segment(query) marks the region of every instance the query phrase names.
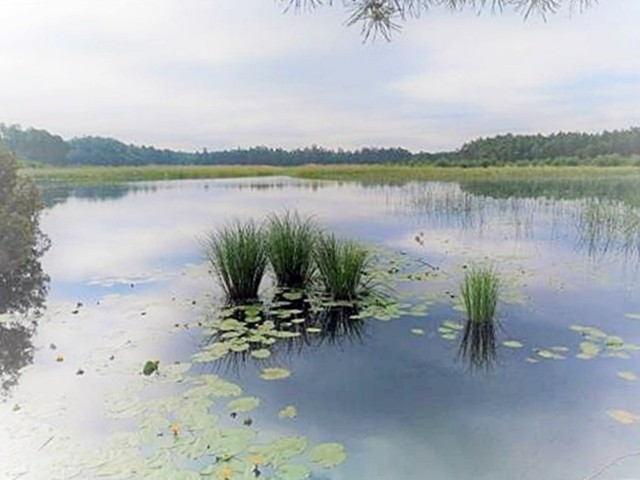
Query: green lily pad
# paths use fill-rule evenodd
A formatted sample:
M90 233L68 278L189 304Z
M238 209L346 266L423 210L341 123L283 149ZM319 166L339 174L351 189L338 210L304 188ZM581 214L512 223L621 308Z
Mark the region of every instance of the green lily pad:
M326 443L315 446L307 455L312 462L318 464L325 468L331 468L343 463L346 459L347 454L343 445L339 443Z
M270 350L266 349L259 349L251 352L251 355L255 358L260 359L264 359L269 358L271 354Z
M260 399L256 397L242 397L231 401L227 404L227 408L231 411L237 413L245 413L253 410L260 405Z
M626 424L632 424L637 422L640 418L639 416L633 413L629 412L625 410L615 409L617 410L608 410L607 413L612 419L619 423Z
M280 419L293 419L297 417L297 409L295 406L289 405L281 410L278 415Z
M640 313L627 313L625 316L625 317L636 320L640 320Z
M621 371L617 372L618 377L628 381L634 381L638 378L637 377L633 372L627 371Z
M535 351L538 356L545 359L556 360L564 360L566 357L550 350L548 349L536 349Z
M502 342L502 345L509 348L514 348L514 349L523 347L523 345L520 341L514 340L507 340Z
M279 480L303 480L307 479L311 476L311 472L309 468L303 465L287 464L277 467L276 474Z
M415 335L421 336L425 335L425 330L420 328L413 328L412 330L411 328L411 333L413 333Z
M591 359L597 357L600 352L600 346L594 343L590 342L580 342L580 353L576 356L581 359Z
M265 368L260 375L261 378L265 380L278 380L288 378L291 374L289 370L282 368Z
M204 374L199 376L195 380L195 382L208 388L210 395L217 397L240 396L243 390L237 385L212 374Z

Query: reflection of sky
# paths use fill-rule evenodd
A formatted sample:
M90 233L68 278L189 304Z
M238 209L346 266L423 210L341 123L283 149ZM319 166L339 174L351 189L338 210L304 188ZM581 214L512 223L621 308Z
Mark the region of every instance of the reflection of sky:
M118 198L71 198L47 211L42 226L54 243L43 264L52 279L51 307L34 340L38 351L34 365L25 371L12 401L23 403L52 390L52 402L69 402L60 421L77 436L86 428L98 433L109 427L95 420L102 396L121 381L148 358L185 359L197 344L196 334L173 325L196 320L208 295L216 293L204 269L188 265L202 263L199 237L232 219L263 218L266 214L288 208L313 216L325 228L375 244L405 250L439 265L455 277L447 284L455 289L459 263L491 259L507 274L525 268L522 284L529 303L502 308L499 339L514 338L526 343L522 351L501 349L497 368L485 375L473 375L458 361L455 346L439 338L435 332L442 320L462 318L447 304L434 305L427 319L406 318L388 323L370 322L363 342L318 348L280 360L294 372L289 380L271 383L258 380L254 365L236 372L247 393L259 395L264 401L256 422L262 429L303 434L316 441L344 441L351 456L343 468L319 478L338 480L360 478L512 480L521 479L579 480L616 457L637 450L638 427L617 425L606 416L606 409L638 410L639 384L617 378L617 370L633 370L636 362L612 359L548 361L533 365L524 361L534 347L567 346L575 352L581 339L567 328L572 324L592 325L640 344L640 325L623 316L640 310L637 276L615 255L592 260L577 246L569 202L507 201L472 199L481 213L470 220L469 199L453 186L428 187L428 208L417 201L414 187L363 187L327 183L312 189L303 181L280 179L160 182L155 189L138 189ZM103 356L115 349L120 368L112 379L90 372L81 378L74 375L78 367L105 368ZM640 464L631 459L598 478L611 480L636 477ZM280 407L296 404L300 417L292 424L272 423ZM410 334L411 327L428 330L425 338ZM61 365L52 360L58 351L67 357ZM77 301L86 303L75 316L71 313ZM424 245L419 245L413 237L424 231ZM421 287L427 293L436 287L428 283ZM7 414L0 404L0 421Z

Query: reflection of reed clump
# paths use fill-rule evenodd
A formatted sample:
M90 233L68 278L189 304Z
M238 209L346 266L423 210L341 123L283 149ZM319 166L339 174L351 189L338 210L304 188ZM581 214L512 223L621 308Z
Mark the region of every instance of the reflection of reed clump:
M500 288L500 281L495 269L487 267L474 267L467 272L460 289L467 317L459 350L460 357L467 361L472 370L489 369L496 358L497 347L496 342L496 311Z

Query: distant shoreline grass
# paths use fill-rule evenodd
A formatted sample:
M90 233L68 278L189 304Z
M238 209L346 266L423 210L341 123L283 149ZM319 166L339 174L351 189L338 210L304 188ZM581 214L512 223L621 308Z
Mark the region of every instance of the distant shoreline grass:
M98 184L140 181L231 178L273 176L287 176L315 180L326 180L349 181L368 183L403 183L416 180L449 181L481 179L533 179L624 176L640 176L640 167L618 166L603 167L593 166L533 166L453 167L394 165L308 165L291 167L230 165L218 166L114 166L52 167L24 168L20 170L20 174L29 175L42 182L57 182L75 184Z

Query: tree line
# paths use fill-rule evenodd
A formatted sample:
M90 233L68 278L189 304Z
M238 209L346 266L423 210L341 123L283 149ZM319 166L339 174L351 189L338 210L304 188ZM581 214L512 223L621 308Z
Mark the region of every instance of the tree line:
M520 135L508 134L476 139L453 151L432 153L426 152L413 153L403 148L364 148L356 150L334 150L313 146L301 149L289 150L261 146L250 148L210 151L187 152L126 144L116 139L90 136L66 140L45 130L0 124L0 142L22 162L57 166L80 165L244 165L265 165L288 166L311 164L360 164L393 163L433 164L440 166L482 166L512 164L605 165L640 165L640 127L597 133L556 133L549 135Z

